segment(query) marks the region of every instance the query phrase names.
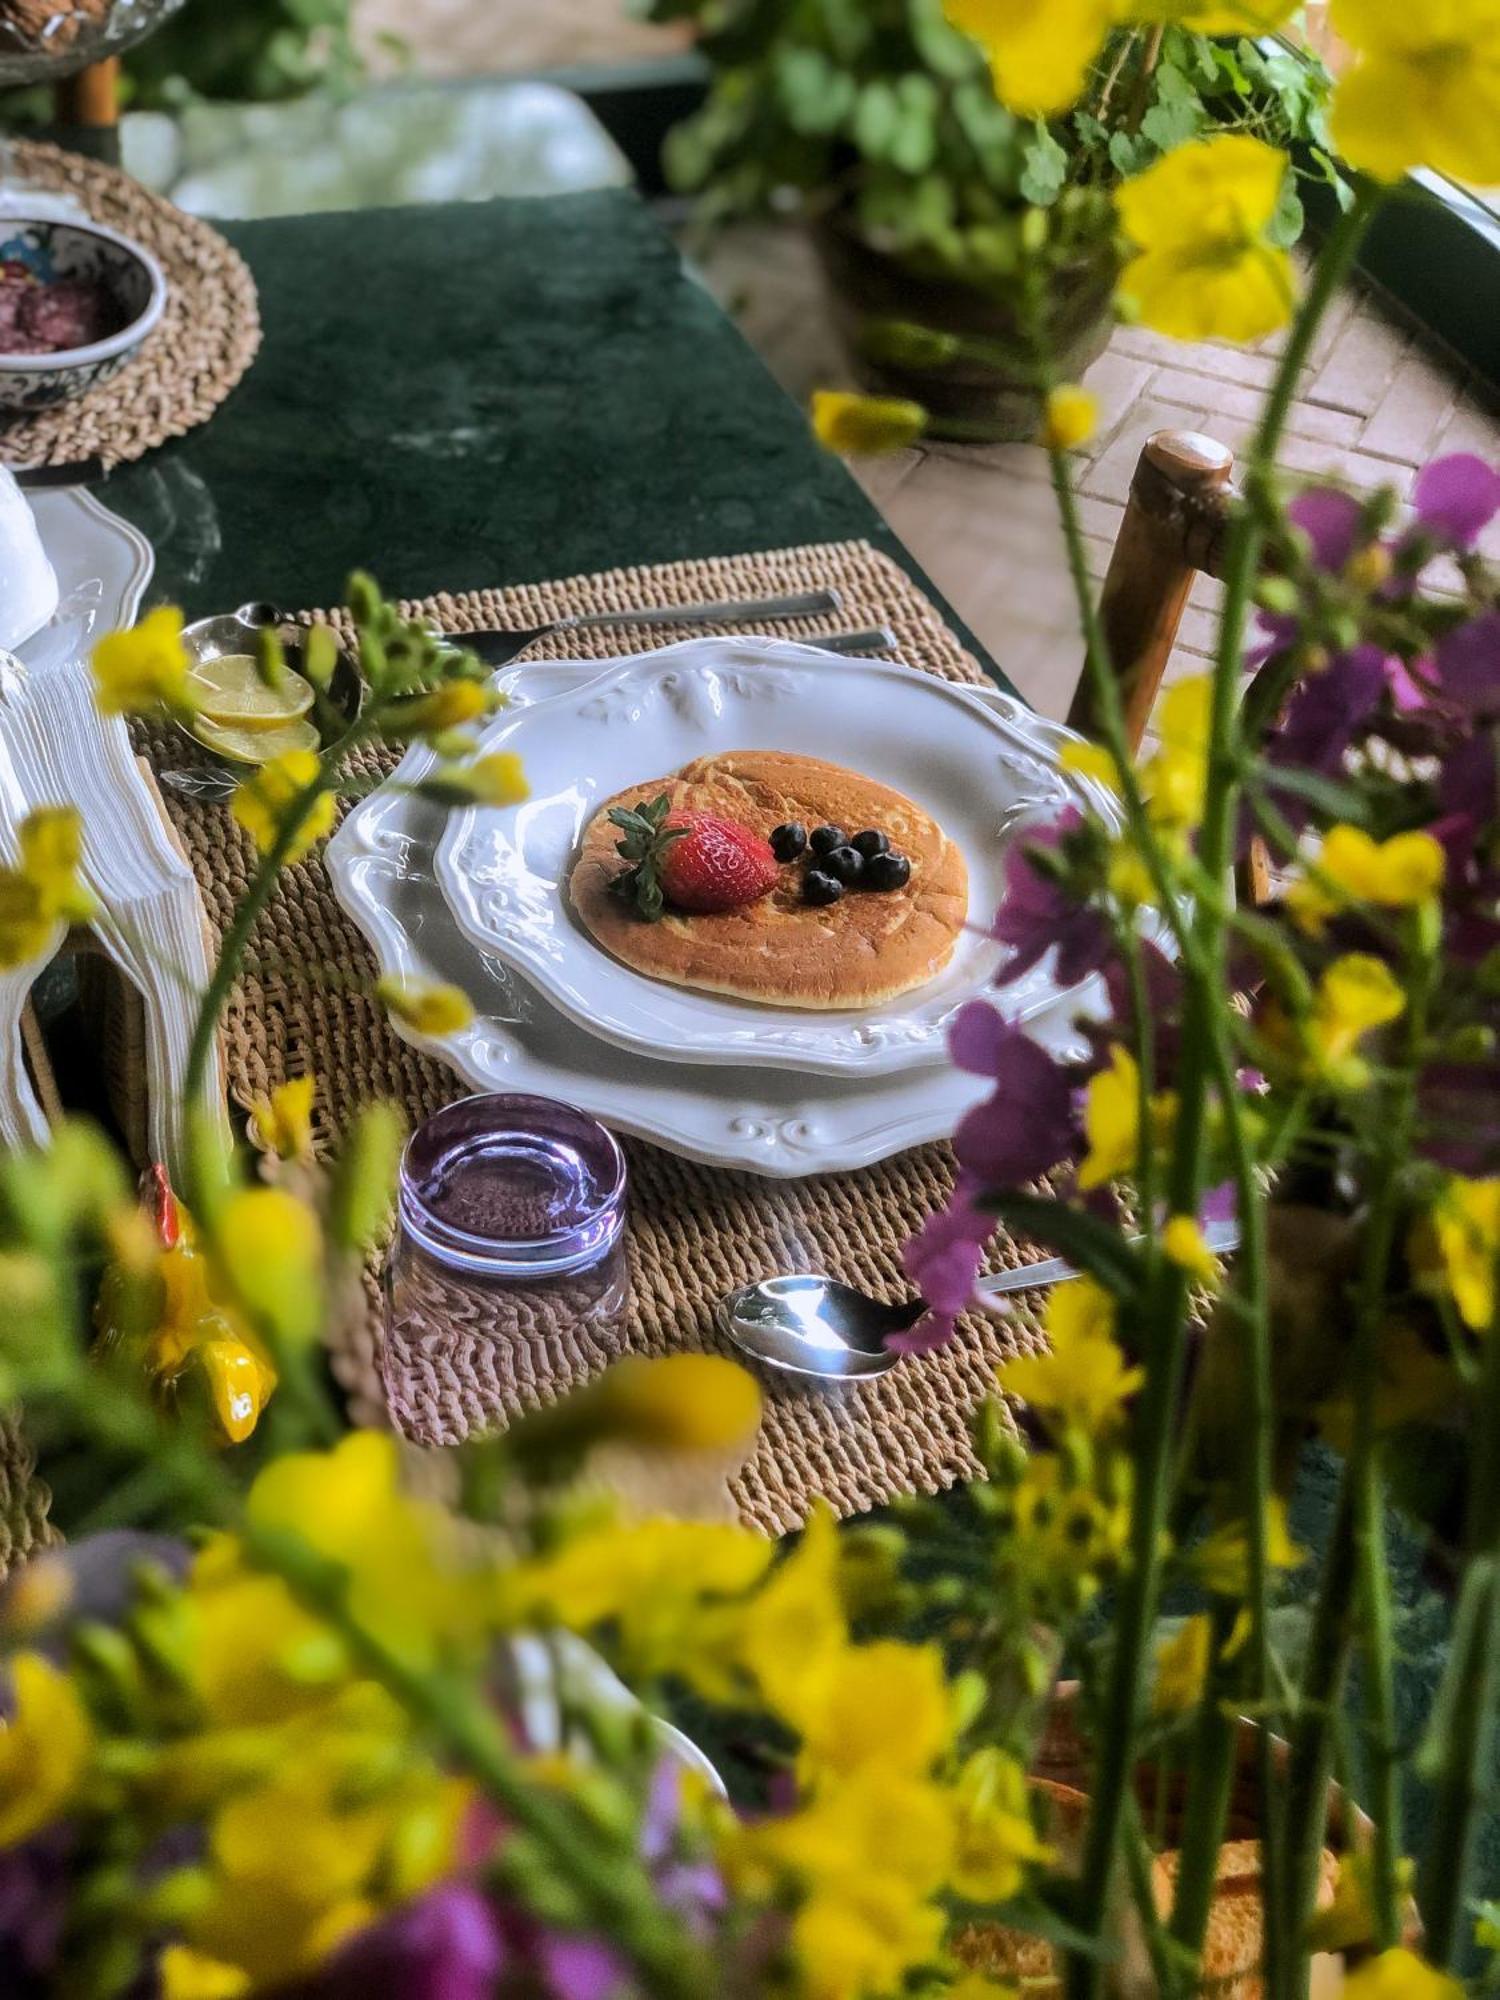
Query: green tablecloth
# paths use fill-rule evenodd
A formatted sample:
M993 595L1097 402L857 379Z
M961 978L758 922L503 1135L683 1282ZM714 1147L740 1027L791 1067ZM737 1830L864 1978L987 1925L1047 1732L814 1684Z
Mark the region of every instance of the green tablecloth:
M634 194L609 190L563 197L330 214L226 225L259 283L266 342L250 374L206 427L107 480L102 496L151 535L159 561L153 592L201 615L259 597L299 608L338 601L350 566L367 565L387 589L407 595L521 582L610 567L864 536L919 573L844 468L811 441L804 415L782 393Z

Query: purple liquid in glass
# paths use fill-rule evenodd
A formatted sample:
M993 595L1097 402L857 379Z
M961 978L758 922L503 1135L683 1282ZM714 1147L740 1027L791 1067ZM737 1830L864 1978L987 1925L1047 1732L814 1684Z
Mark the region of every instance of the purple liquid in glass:
M386 1276L391 1331L420 1336L446 1324L499 1338L528 1338L544 1333L599 1332L619 1323L626 1297L623 1245L627 1169L618 1143L595 1119L572 1107L532 1095L473 1096L445 1107L414 1132L403 1155L398 1194L399 1233Z

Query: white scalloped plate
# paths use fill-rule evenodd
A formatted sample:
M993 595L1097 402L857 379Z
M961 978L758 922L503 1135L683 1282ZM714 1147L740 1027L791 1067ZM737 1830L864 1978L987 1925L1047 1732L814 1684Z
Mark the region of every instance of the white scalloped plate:
M961 1116L988 1092L984 1081L946 1067L875 1079L825 1078L766 1068L699 1067L630 1055L583 1032L494 956L480 951L458 931L436 880L434 849L444 824L442 811L404 793L436 760L420 746L410 751L388 785L353 808L325 853L338 900L371 944L381 975L455 982L475 1000L476 1018L458 1034L440 1041L397 1030L424 1052L453 1069L472 1090L534 1093L575 1104L620 1133L641 1137L700 1164L787 1178L858 1168L951 1133ZM1070 1019L1091 997L1088 989L1059 998L1028 1021L1028 1032L1059 1054L1081 1053ZM523 701L539 670L527 665L502 677ZM575 685L595 675L596 664L574 666Z
M696 1065L748 1065L834 1076L883 1077L944 1062L946 1029L959 1008L991 983L1001 953L983 929L1002 899L1009 856L1018 835L1071 802L1113 816L1108 798L1058 768L1058 747L1069 735L998 693L991 696L888 661L838 658L806 646L759 638L711 637L612 663L580 687L558 665L526 669L528 704L498 717L483 733L483 749L517 751L525 764L532 797L520 808L475 808L455 815L437 850L437 875L459 927L473 946L523 975L549 1003L590 1033L641 1056ZM961 936L949 964L923 987L877 1008L827 1012L757 1005L651 980L605 953L574 918L565 889L581 837L602 800L720 750L751 749L820 754L909 795L941 824L967 860L973 928ZM1055 1004L1060 994L1048 963L1006 989L1005 1009L1016 1020Z

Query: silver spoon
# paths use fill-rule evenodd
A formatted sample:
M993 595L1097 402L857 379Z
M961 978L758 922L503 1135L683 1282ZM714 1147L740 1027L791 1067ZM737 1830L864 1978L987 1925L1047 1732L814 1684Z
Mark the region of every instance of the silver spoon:
M920 1297L892 1305L877 1301L855 1288L819 1274L787 1274L758 1281L728 1294L716 1307L719 1326L729 1340L761 1363L788 1374L831 1380L860 1379L882 1374L903 1357L885 1344L892 1336L909 1330L928 1308ZM981 1279L977 1289L980 1303L1013 1292L1051 1286L1080 1275L1065 1259L1055 1257ZM1225 1255L1239 1246L1236 1223L1210 1223L1203 1232L1213 1253Z

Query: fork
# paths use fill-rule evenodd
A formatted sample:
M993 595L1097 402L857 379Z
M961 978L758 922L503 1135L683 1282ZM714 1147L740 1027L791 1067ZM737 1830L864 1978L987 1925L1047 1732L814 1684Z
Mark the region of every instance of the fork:
M504 628L443 635L454 643L474 652L489 666L501 667L542 639L565 633L656 626L699 626L742 625L822 615L842 609L841 593L832 588L757 600L721 600L686 605L646 607L570 615L534 628Z

